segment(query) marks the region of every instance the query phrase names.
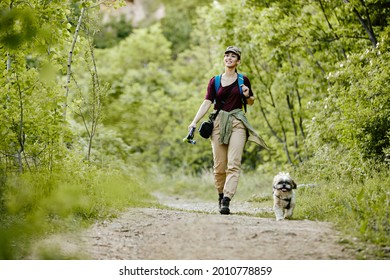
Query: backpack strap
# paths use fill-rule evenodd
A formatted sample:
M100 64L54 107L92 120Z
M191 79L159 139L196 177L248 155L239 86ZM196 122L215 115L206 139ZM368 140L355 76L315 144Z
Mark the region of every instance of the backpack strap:
M238 82L240 93L241 94L243 94L242 87L242 86L244 83L244 79L242 74L238 73L237 76L238 74Z
M238 82L240 93L242 97L242 102L244 107L245 113L247 112L247 108L246 106L247 104L245 96L243 94L242 85L244 85L244 78L242 74L239 73L237 74L238 78Z
M218 90L221 85L221 80L222 74L218 75L216 75L215 78L214 83L215 89L214 104L216 103L216 97Z

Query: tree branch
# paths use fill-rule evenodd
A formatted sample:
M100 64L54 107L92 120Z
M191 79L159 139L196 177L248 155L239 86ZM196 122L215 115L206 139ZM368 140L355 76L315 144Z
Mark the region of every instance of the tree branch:
M338 39L339 41L339 38L337 34L334 30L332 25L331 24L325 11L325 8L321 0L318 0L319 4L320 2L321 9L328 25L328 26L334 35L337 41ZM344 58L347 59L347 57L344 49L341 45L341 48Z
M370 40L375 48L377 47L377 40L375 35L372 29L371 20L370 22L369 13L367 8L363 3L363 5L365 8L366 14L368 18L367 19L367 20L369 24L368 26L365 21L356 8L357 7L353 7L353 11L354 13L357 17L359 21L362 25L363 27L366 31L368 35ZM343 0L346 4L350 4L351 3L347 0Z

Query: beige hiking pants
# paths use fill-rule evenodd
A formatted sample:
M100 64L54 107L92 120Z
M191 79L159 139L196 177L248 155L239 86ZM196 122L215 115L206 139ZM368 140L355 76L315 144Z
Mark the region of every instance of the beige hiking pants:
M218 115L214 123L214 128L211 137L214 165L214 177L215 187L218 193L222 193L231 199L236 192L241 168L241 161L244 148L247 138L246 128L242 122L233 117L233 123L232 134L228 145L219 143L220 125L219 117Z

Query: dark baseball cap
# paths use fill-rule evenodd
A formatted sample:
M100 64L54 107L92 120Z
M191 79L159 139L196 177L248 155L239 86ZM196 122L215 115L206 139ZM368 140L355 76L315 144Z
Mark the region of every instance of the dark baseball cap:
M225 54L230 52L234 53L240 57L241 57L241 51L238 47L234 46L231 46L227 47L227 48L225 52Z

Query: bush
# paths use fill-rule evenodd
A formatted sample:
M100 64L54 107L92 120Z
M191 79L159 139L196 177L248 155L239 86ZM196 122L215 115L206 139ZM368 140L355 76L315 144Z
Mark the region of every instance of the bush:
M328 90L330 95L319 104L320 111L311 126L311 140L316 148L325 144L336 143L350 150L354 150L366 159L384 160L385 150L390 147L390 85L388 81L388 73L390 69L390 51L389 47L390 37L390 27L383 33L378 48L369 48L363 52L350 55L346 61L340 64L336 72L329 74L328 79L331 85Z

